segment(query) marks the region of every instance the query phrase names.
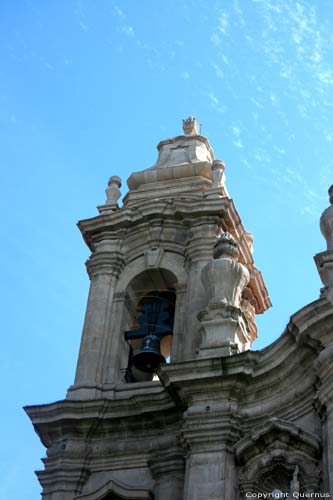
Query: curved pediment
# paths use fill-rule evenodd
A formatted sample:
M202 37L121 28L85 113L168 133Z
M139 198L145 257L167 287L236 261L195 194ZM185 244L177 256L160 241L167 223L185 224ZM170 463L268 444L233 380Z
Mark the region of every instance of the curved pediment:
M111 479L106 483L95 491L80 495L75 497L75 500L124 500L154 500L151 490L126 485L117 480Z
M300 450L312 457L317 457L320 452L320 444L317 438L312 434L303 430L294 424L277 418L270 418L263 424L259 426L236 443L235 448L236 457L239 463L246 463L256 456L274 442L280 442L287 446L291 446Z

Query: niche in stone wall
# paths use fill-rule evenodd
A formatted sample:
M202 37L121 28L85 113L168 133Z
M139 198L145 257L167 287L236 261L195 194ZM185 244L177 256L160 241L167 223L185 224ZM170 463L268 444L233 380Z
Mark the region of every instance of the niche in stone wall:
M155 362L158 362L158 353L168 362L170 362L176 300L176 278L170 271L163 269L154 269L144 271L135 277L130 284L127 291L129 306L128 328L125 332L125 337L129 348L128 365L125 376L126 382L132 382L152 380L154 376L153 368L149 371L149 360L155 358Z

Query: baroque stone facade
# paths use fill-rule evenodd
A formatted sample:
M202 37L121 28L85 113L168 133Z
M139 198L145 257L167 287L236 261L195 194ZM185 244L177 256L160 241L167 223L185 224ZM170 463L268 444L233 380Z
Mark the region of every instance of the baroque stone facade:
M333 286L332 205L323 214L320 227L327 241L327 251L315 255L315 261L324 286L319 299L294 313L280 339L261 351L249 350L257 335L255 318L271 305L261 273L255 267L252 255L252 237L245 229L225 186L224 163L216 159L207 139L199 134L196 120L192 116L183 122L184 134L160 143L158 160L153 167L131 174L122 208L118 206L120 179L116 175L109 179L106 203L99 207L99 216L78 223L84 239L92 253L86 265L91 284L75 380L63 401L25 408L47 452L44 470L37 472L45 500L109 500L113 499L160 500L237 500L264 493L279 497L287 492L333 494ZM150 356L156 354L160 342L162 355L170 362L160 364L153 373ZM138 353L147 352L144 370L138 362ZM332 186L329 193L333 204Z

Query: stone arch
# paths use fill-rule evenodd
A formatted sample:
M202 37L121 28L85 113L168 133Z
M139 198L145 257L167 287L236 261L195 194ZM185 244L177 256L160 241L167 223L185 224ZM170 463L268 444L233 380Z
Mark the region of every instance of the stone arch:
M185 262L184 257L179 254L168 252L158 248L157 251L153 250L147 250L144 255L142 255L129 263L122 272L118 280L115 290L116 293L120 293L125 292L133 279L141 273L148 270L159 269L163 269L172 273L175 277L178 284L187 284L187 273L185 269Z
M174 294L174 315L173 336L162 338L161 349L165 357L170 357L171 362L179 358L181 340L180 337L183 332L185 319L184 308L187 285L187 273L185 269L184 257L178 254L165 251L159 248L147 250L142 255L128 264L123 271L120 276L115 289L115 296L118 302L116 316L121 319L121 325L120 337L124 337L126 331L130 330L135 322L136 306L146 293L155 291L172 290ZM127 355L129 365L131 356L134 351L123 343L122 354L122 366L124 366ZM151 375L136 374L134 379L138 381L151 380ZM124 375L126 381L133 381L133 377L128 372ZM138 350L138 344L134 347Z
M130 354L130 350L124 333L132 327L136 303L139 296L133 285L138 279L142 279L143 275L160 274L166 275L166 281L176 287L175 317L171 350L171 361L178 360L180 350L183 346L181 337L184 329L185 315L185 305L187 289L187 272L185 268L185 261L182 255L156 248L148 250L125 266L115 284L112 307L110 313L110 321L108 327L110 334L107 340L104 355L105 360L102 377L103 381L116 380L121 383L128 382L127 370ZM150 377L144 378L140 381L150 381Z
M275 418L266 421L263 425L259 426L235 444L235 452L239 475L239 489L242 496L249 491L266 493L276 488L282 491L288 486L296 466L298 465L301 487L306 492L320 491L320 465L321 447L319 442L315 436L305 431L294 424Z
M128 486L121 482L116 480L112 479L96 490L75 497L75 500L154 500L153 494L150 489L137 488L132 486Z

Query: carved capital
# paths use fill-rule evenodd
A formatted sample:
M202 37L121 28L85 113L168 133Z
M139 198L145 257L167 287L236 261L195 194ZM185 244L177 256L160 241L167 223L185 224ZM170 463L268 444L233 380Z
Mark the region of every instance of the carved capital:
M232 448L234 443L239 439L239 423L236 417L228 411L215 411L208 405L203 408L198 408L190 407L186 412L182 430L181 439L184 448L190 453L223 452Z
M170 447L170 449L155 450L151 453L149 461L149 466L155 479L168 475L172 475L179 474L183 475L185 468L185 461L184 452L180 449Z
M87 271L90 278L91 279L99 275L110 275L114 277L118 278L125 264L123 254L119 252L99 252L94 254L90 257L86 263Z

